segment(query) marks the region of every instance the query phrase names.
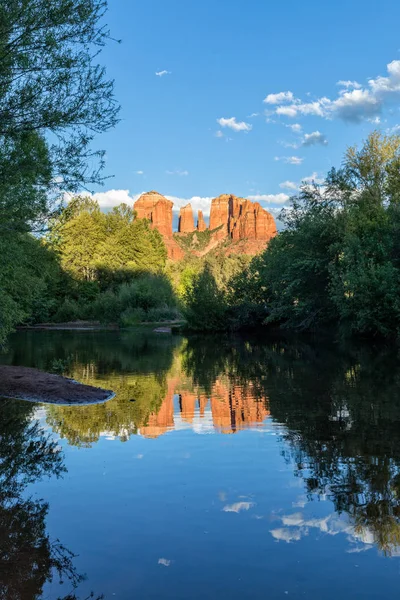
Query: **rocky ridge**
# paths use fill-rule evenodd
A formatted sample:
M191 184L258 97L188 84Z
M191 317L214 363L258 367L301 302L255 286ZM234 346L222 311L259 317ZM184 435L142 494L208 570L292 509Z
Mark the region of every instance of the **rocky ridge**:
M187 252L197 255L203 255L225 242L223 250L227 255L232 253L254 255L263 250L270 239L276 235L276 225L273 216L258 203L229 194L223 194L212 200L210 214L210 226L207 228L202 211L198 211L197 227L195 227L192 207L190 203L180 209L179 218L178 233L174 234L172 225L173 215L173 203L157 192L153 191L144 194L135 202L134 207L138 218L147 218L153 227L159 230L165 241L169 258L176 260L182 259ZM205 235L204 231L209 233L201 250L198 248L200 235Z

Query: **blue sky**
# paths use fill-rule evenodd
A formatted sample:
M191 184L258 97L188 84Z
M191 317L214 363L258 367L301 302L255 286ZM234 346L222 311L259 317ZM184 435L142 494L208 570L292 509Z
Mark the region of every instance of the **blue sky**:
M154 189L176 200L177 208L192 199L193 207L207 210L211 198L224 192L259 200L263 206L276 212L304 178L322 178L332 165L339 166L346 147L362 141L372 129L393 130L400 122L400 3L396 0L338 0L334 3L313 0L277 2L265 0L134 0L111 0L107 20L114 37L122 40L120 44L110 43L101 56L109 76L115 79L115 93L122 107L120 124L95 142L107 152L107 175L114 175L96 194L103 208L132 199L144 191Z

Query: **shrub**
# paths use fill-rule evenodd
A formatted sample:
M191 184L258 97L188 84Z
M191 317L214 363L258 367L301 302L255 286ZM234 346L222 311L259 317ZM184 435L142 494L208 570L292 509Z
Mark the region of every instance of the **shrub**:
M137 308L133 309L128 307L121 315L120 322L122 326L127 327L136 325L146 320L146 315L145 311L141 308Z
M100 294L96 299L93 306L93 316L101 322L106 323L115 323L119 321L122 310L122 305L120 299L110 290Z
M67 322L77 320L78 318L82 318L80 308L77 302L71 299L66 298L57 310L53 318L53 321L58 322Z

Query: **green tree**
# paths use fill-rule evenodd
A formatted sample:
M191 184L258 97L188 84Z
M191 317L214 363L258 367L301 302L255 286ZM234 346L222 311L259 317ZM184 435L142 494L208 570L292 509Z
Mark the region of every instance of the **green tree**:
M199 274L195 275L190 286L186 288L183 298L184 306L184 314L187 320L189 327L194 330L215 331L226 329L227 306L226 301L226 295L224 291L218 288L216 281L208 265L205 265L204 269Z

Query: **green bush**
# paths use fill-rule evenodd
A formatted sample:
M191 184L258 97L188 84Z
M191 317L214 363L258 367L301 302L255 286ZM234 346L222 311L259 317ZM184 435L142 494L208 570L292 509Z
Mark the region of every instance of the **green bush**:
M93 317L103 323L116 323L120 320L120 316L122 311L122 304L117 295L110 290L100 294L96 299L93 306Z
M53 319L56 322L65 322L74 321L78 319L82 318L81 311L78 303L74 300L66 298L59 307L54 316Z
M122 313L120 318L120 322L123 327L128 327L136 325L146 320L146 315L145 311L141 308L128 308Z

